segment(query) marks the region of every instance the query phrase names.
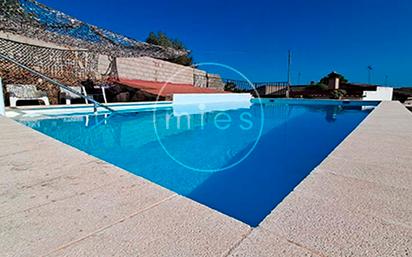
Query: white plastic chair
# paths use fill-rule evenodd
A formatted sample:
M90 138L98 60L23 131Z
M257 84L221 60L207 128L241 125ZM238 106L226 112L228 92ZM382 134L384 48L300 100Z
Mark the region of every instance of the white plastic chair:
M50 103L46 92L38 90L37 89L35 85L20 85L8 84L10 85L6 85L6 89L9 94L10 106L13 107L17 107L17 101L22 100L39 100L43 101L45 105L50 105Z
M411 106L412 108L412 97L408 97L406 101L403 103L407 106Z
M69 91L62 89L62 98L64 98L66 103L66 105L70 105L72 99L77 99L82 98L82 97ZM85 96L87 96L87 91L86 93L85 87L81 86L72 86L74 87L69 87L73 90ZM88 103L88 101L85 97L85 101L87 105Z

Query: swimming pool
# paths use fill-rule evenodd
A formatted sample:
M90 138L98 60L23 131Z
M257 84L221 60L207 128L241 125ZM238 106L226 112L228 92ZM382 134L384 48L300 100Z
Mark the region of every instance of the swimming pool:
M110 115L81 114L60 116L48 116L41 119L20 120L20 122L34 129L126 170L253 226L257 226L283 198L319 164L371 111L371 107L376 106L379 102L350 102L319 100L286 100L264 99L246 104L224 104L151 108Z

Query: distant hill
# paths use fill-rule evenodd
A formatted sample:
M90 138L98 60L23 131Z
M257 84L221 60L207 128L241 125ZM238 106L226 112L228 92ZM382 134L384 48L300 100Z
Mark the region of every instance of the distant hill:
M80 48L84 48L104 54L120 57L129 57L148 56L156 58L168 60L186 54L185 51L162 47L135 40L99 27L88 24L78 20L59 11L50 8L33 0L0 0L0 31L13 33L57 44L62 45Z

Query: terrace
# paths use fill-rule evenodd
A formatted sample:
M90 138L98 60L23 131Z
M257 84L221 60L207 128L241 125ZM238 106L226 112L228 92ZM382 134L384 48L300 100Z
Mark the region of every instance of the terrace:
M369 256L410 255L412 234L411 225L411 211L412 202L411 145L406 143L412 141L412 114L397 102L382 102L354 131L255 228L155 184L44 135L4 117L0 117L0 163L2 179L0 199L2 209L0 251L6 256L40 255L45 256L92 256L113 255L122 256L133 255L156 256L258 256L302 255L319 256Z
M279 99L286 97L314 97L329 98L334 89L324 90L292 87L290 82L266 82L252 83L246 80L225 79L196 68L167 62L188 52L141 42L83 22L31 0L5 0L0 3L0 89L6 88L6 106L11 97L26 100L40 99L53 105L7 107L3 117L3 101L0 97L0 251L2 256L367 256L410 256L412 252L412 114L398 101L360 101L365 90L376 90L372 86L342 84L349 100ZM230 117L225 122L237 125L224 130L216 124L219 117ZM70 92L79 104L60 105ZM86 82L93 92L82 88ZM180 119L188 126L181 128ZM242 125L252 124L249 130Z

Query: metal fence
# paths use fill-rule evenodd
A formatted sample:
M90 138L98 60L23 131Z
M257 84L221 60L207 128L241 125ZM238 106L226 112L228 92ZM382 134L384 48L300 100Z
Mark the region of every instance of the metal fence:
M97 55L88 51L80 50L69 50L45 47L28 44L0 38L0 53L4 55L12 58L18 62L35 70L47 76L58 80L67 85L76 85L82 80L89 79L95 79L97 72ZM57 103L59 91L54 85L18 66L13 63L0 59L0 75L3 79L3 84L32 84L37 86L39 90L47 91L50 99L52 103Z
M23 64L33 68L49 76L69 83L76 82L80 79L85 79L95 76L97 71L97 55L86 50L78 50L60 49L33 45L0 38L0 53L11 57ZM4 74L4 73L8 72L12 74L17 74L14 70L19 67L13 66L10 63L2 63L0 67L0 72Z
M286 95L289 88L288 82L249 82L245 80L223 79L222 80L225 84L225 89L230 91L245 92L250 92L254 94L259 94L260 96L271 95Z

